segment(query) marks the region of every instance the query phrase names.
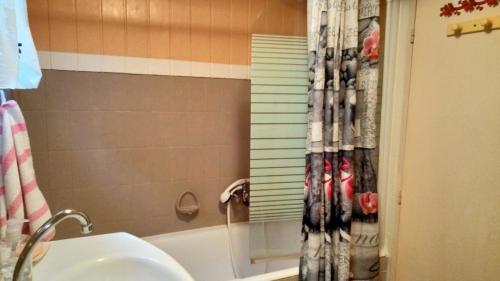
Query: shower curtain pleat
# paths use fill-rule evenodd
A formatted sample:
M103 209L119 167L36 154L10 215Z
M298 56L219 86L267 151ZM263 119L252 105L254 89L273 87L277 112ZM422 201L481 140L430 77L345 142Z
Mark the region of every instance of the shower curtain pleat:
M308 122L302 239L303 240L299 279L312 281L321 280L376 280L379 272L378 235L378 202L375 170L373 160L373 154L376 144L375 132L376 128L375 120L377 97L379 43L379 0L309 0L308 42L310 82L308 94Z

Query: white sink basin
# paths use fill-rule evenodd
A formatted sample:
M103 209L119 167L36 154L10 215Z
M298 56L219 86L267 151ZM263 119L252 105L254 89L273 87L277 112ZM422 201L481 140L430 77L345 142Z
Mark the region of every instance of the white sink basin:
M34 281L140 281L194 281L187 271L176 261L166 253L141 239L126 233L115 233L110 234L63 240L51 242L49 251L42 261L34 267Z

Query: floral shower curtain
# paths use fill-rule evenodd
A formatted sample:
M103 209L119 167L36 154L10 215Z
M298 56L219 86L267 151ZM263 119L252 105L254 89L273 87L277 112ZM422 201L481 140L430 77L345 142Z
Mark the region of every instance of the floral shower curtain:
M300 264L300 279L312 281L321 280L334 281L355 280L377 280L379 271L379 255L378 246L379 240L376 175L374 168L373 155L376 143L376 125L375 121L377 98L379 45L379 0L308 0L308 42L310 82L309 88L308 119L304 209L302 237L303 243Z

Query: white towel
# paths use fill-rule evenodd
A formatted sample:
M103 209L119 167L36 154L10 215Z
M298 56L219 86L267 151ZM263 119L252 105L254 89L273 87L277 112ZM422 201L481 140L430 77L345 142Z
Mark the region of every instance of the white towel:
M29 220L30 233L34 233L41 225L51 217L51 214L47 203L38 186L34 170L29 139L24 118L18 104L12 100L3 104L0 108L0 112L2 123L0 143L0 150L2 155L1 168L2 174L0 182L0 234L4 237L6 229L6 220L12 218ZM44 238L44 240L49 240L53 238L56 233L52 229Z

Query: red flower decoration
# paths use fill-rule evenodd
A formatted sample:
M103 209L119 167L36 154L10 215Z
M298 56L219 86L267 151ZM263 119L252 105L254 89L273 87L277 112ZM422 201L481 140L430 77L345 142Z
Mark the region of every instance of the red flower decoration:
M484 1L488 6L493 7L497 6L499 3L499 1L497 0L486 0Z
M374 30L369 36L364 39L363 44L363 49L362 51L364 56L368 58L371 61L377 61L379 57L380 36L378 30Z
M367 192L360 194L358 198L362 211L365 215L377 213L378 209L378 195L375 193L370 192Z
M449 17L453 15L460 15L460 10L463 10L467 12L471 12L475 10L480 11L484 9L483 5L487 5L491 7L499 6L500 0L484 0L480 1L474 0L460 0L458 6L454 6L452 3L448 3L441 7L440 11L440 16L444 16Z
M452 3L446 3L441 9L441 11L440 16L444 16L448 17L452 16L455 11L455 8Z
M464 11L469 12L473 11L475 7L476 4L474 0L462 0L458 3L460 3Z

